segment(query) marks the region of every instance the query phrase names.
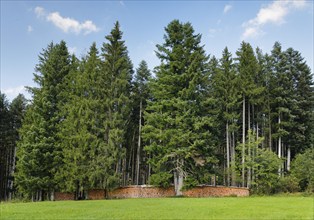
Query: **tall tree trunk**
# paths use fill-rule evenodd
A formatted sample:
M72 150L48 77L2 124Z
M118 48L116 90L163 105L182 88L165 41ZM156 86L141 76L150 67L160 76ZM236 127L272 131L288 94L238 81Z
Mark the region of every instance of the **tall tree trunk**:
M15 176L14 175L16 163L16 146L14 146L13 153L12 164L12 168L10 174L11 177ZM15 179L11 178L9 186L9 200L12 200L12 193L14 184L14 180Z
M290 171L291 155L291 150L289 145L288 144L287 155L287 171Z
M126 160L127 156L125 154L125 156L122 160L122 166L123 180L123 186L126 186L127 184L127 164Z
M271 119L270 112L269 110L268 117L268 121L269 125L268 123L269 129L269 138L268 136L269 140L268 139L269 142L269 150L272 151L272 136L271 123Z
M132 142L130 146L129 158L128 161L128 169L127 167L128 172L127 183L128 185L133 183L132 172L132 162L133 148L134 150L133 144L134 140L135 132L133 132Z
M282 146L281 147L282 143L281 136L279 133L278 146L278 158L281 158L281 154ZM279 112L278 120L279 128L280 129L281 120L281 116ZM283 165L280 165L278 171L279 176L281 176L281 166Z
M232 133L232 152L231 156L232 155L231 159L232 175L232 186L235 186L236 184L236 180L235 165L235 135L233 130Z
M176 196L182 196L183 179L184 175L183 176L183 171L181 167L182 165L183 167L183 161L178 159L177 162L177 167L174 172L174 183Z
M229 125L227 120L226 127L226 145L227 161L227 186L230 186L230 154L229 139Z
M139 121L139 125L138 144L137 151L136 170L136 185L139 185L139 181L140 165L140 158L141 142L141 134L142 118L142 100L140 100L140 108Z
M245 185L245 163L244 165L245 161L245 97L243 94L243 105L242 120L243 120L242 123L242 187L246 186Z

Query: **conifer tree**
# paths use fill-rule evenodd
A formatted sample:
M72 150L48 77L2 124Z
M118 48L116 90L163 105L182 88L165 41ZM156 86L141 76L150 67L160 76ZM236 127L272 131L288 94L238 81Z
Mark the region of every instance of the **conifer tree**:
M2 200L6 200L7 198L8 186L7 188L8 179L9 175L7 171L8 169L8 163L7 158L9 154L11 147L11 127L12 129L11 122L11 115L9 111L9 103L5 95L5 94L0 93L0 147L0 201Z
M289 66L287 62L287 57L282 48L279 42L275 42L273 49L271 52L273 61L273 71L274 81L275 85L272 91L272 98L273 96L272 106L273 118L275 119L273 137L276 141L277 154L279 158L285 157L283 156L287 146L293 119L292 110L294 107L293 99L294 94L293 89L293 81L291 72L289 72ZM283 164L279 167L278 172L280 176L283 174Z
M100 71L101 63L95 43L93 43L88 54L81 63L73 57L72 67L67 80L69 82L67 90L65 90L68 100L62 108L62 112L65 118L61 123L59 133L60 137L63 141L61 143L62 149L63 165L59 171L60 183L64 184L62 189L67 191L76 192L76 198L83 196L88 196L87 191L92 185L90 180L91 164L90 164L93 157L99 141L102 139L100 122L101 120L101 106L99 98L100 96L100 87L98 80L100 77ZM85 195L82 194L84 190Z
M42 200L44 194L49 194L53 192L56 184L54 177L56 172L56 168L59 162L56 157L58 156L60 151L59 140L57 136L58 129L57 126L62 118L59 108L60 99L60 95L65 86L63 80L69 71L70 63L68 50L65 42L61 40L60 44L49 44L48 46L39 57L39 63L36 67L36 74L34 74L34 81L38 84L39 88L29 88L33 95L33 100L31 106L27 112L20 132L21 136L18 149L17 177L17 181L21 191L34 200Z
M225 144L226 161L227 183L228 187L230 184L230 171L232 171L232 181L235 185L235 156L235 146L232 144L236 141L231 139L235 136L231 133L234 132L236 126L235 122L238 117L237 111L238 96L237 81L235 69L233 62L232 56L227 47L223 51L222 58L220 59L219 68L218 72L212 76L213 82L213 92L215 99L217 103L217 107L220 115L218 119L223 128L221 133L224 139L219 140Z
M141 182L140 179L140 166L142 160L143 162L143 158L141 158L142 152L142 127L145 122L144 121L143 114L146 108L148 99L149 99L149 90L148 83L151 77L151 75L147 65L146 61L141 61L137 70L136 71L135 79L134 84L135 96L136 102L139 108L138 111L138 139L136 155L136 180L135 182L137 186Z
M166 33L164 37L165 42L161 45L157 45L157 56L161 60L161 64L156 68L156 79L151 83L152 100L148 105L145 115L146 124L143 129L146 141L151 140L150 144L144 148L151 154L151 158L150 162L153 168L152 182L167 185L172 177L174 178L175 191L177 195L182 195L183 179L187 185L204 182L205 173L203 168L212 165L212 145L210 137L212 120L204 103L207 97L206 84L208 80L208 70L206 66L208 59L202 46L200 46L201 36L198 34L194 34L194 29L190 23L181 23L177 20L173 20L165 29Z
M242 99L242 158L242 186L245 187L245 150L246 152L245 145L245 139L247 130L251 130L251 123L250 116L251 112L250 109L252 100L251 99L252 95L256 92L255 90L257 89L254 80L255 73L258 68L258 63L253 50L250 44L242 41L240 49L236 52L237 56L237 68L239 76ZM250 170L249 169L247 177L249 178L250 174ZM250 181L248 178L248 185ZM247 126L245 125L247 121ZM250 153L250 149L248 152Z
M10 104L9 108L11 116L11 134L10 134L12 146L9 153L8 162L8 173L9 177L8 186L8 200L12 199L15 192L16 187L14 183L14 174L16 170L16 162L17 142L18 142L20 138L19 136L19 132L18 132L22 125L22 121L24 116L27 105L27 101L24 96L25 95L19 94Z
M291 112L292 118L290 127L288 128L290 134L288 138L287 154L288 163L290 163L291 156L295 156L294 155L303 151L307 148L313 147L313 135L314 131L313 122L314 95L313 82L310 69L301 56L299 52L289 47L285 52L287 59L287 69L289 75L292 80L291 88L290 99L289 107ZM291 155L291 149L293 154ZM287 168L290 169L289 165Z
M106 192L106 196L108 195L107 191L115 186L125 182L126 164L125 160L126 142L126 133L129 121L130 111L130 103L131 81L133 72L131 63L125 43L122 39L119 22L116 22L110 34L106 38L108 42L104 43L102 49L103 64L101 70L101 76L99 80L102 86L101 95L102 111L103 141L99 143L93 163L94 172L92 176L93 181L102 187Z

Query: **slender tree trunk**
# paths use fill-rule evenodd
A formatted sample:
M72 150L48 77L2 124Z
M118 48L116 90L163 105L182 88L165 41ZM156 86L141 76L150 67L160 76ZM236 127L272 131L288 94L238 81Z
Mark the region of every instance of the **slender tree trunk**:
M249 102L249 100L247 105L248 111L248 129L246 130L251 130L251 106Z
M14 146L13 153L12 164L12 168L10 174L11 177L15 176L14 175L16 164L16 146ZM9 200L13 199L12 198L12 192L14 184L14 180L13 178L10 182L9 189L10 189L9 196Z
M151 165L149 162L148 167L148 183L150 186L150 182L151 170ZM151 159L151 154L149 154L149 159ZM152 141L150 139L150 145Z
M246 186L245 185L245 163L244 165L245 161L245 97L243 94L243 105L242 120L243 120L242 123L242 187Z
M142 113L142 100L140 100L140 108L139 121L139 125L138 144L137 151L136 170L136 185L139 185L139 181L140 165L140 158L141 142L141 135Z
M127 167L128 173L127 182L128 186L130 183L131 185L133 181L132 174L132 163L133 147L134 149L133 145L135 133L133 133L132 142L130 148L131 148L130 150L128 162L128 169Z
M124 186L127 185L127 166L126 157L127 159L126 154L125 156L122 160L122 165L123 179L123 184Z
M270 112L269 110L268 116L268 120L269 126L268 124L269 128L269 138L268 136L269 140L269 150L272 151L272 136L271 123L271 119Z
M235 165L235 135L233 130L232 133L232 155L231 162L232 160L231 164L232 163L231 167L232 165L232 186L235 186L236 184L236 180Z
M136 175L135 176L136 168L136 163L135 159L136 161L135 156L135 145L134 148L132 155L132 184L135 184L135 177Z
M288 144L287 155L287 171L290 171L291 155L291 150L289 145Z
M278 146L278 157L281 158L281 154L282 146L281 147L282 143L281 136L279 133ZM280 113L278 119L279 128L280 130L281 118ZM279 176L281 176L281 166L283 165L280 165L278 171Z
M252 169L251 166L248 166L247 175L247 181L246 186L249 188L251 185L251 173ZM251 106L249 102L248 103L248 129L251 133L252 132L251 129ZM248 157L251 163L252 158L251 157L251 135L249 135L249 139L248 142L249 140L248 149Z
M227 186L230 186L230 154L229 139L229 125L227 120L226 127L226 145L227 161Z

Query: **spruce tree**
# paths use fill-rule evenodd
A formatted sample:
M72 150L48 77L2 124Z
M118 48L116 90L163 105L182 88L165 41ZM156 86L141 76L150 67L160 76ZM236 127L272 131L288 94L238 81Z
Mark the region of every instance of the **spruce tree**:
M247 131L251 129L251 112L252 96L260 90L256 86L254 80L256 72L258 68L258 63L253 50L250 44L242 41L240 49L236 52L237 56L236 61L237 59L237 68L239 76L240 84L240 88L241 88L240 92L242 96L242 155L242 161L241 159L242 167L242 186L245 187L245 165L244 167L245 161L245 153L246 149L245 148L246 144L245 143L245 139ZM248 170L247 177L250 178L250 170ZM247 185L251 184L249 179L247 181ZM250 149L248 152L250 153ZM247 127L246 125L247 122Z
M208 70L206 66L208 59L202 46L200 46L201 36L194 33L194 29L190 23L181 23L177 20L173 20L165 29L166 33L164 37L165 42L161 45L157 45L157 56L161 60L161 64L156 68L156 79L151 82L152 99L149 103L144 116L146 123L143 129L145 141L146 140L151 142L144 148L151 156L150 162L153 168L154 173L151 177L153 183L165 185L170 182L170 177L174 178L175 191L177 195L182 195L183 178L187 186L190 184L194 185L200 182L204 182L206 177L204 168L208 166L212 161L212 145L210 137L212 120L204 103L208 95L206 85L208 81Z
M101 77L99 78L102 88L101 93L102 113L103 141L98 144L93 165L94 172L92 175L92 180L106 191L106 197L108 194L108 190L124 182L126 167L125 159L127 127L128 127L130 112L130 103L131 81L133 72L131 63L125 43L122 39L119 22L116 22L110 34L106 38L108 42L104 43L101 49L102 49L103 64L101 70Z
M276 41L271 52L273 63L273 71L274 83L275 85L272 91L272 95L273 99L272 104L272 108L274 123L274 131L272 135L276 142L277 154L279 158L284 157L284 153L286 150L289 139L290 132L292 125L293 119L292 110L294 107L293 99L294 94L293 89L293 81L291 72L289 72L289 67L286 54L282 50L281 44ZM283 164L279 167L278 172L280 176L283 174Z
M292 48L288 48L285 52L287 59L287 65L288 73L292 81L291 90L292 90L290 99L291 101L290 106L292 118L292 124L289 129L289 148L291 147L294 155L303 151L307 148L313 147L313 119L314 97L313 81L310 69L304 60L300 53Z
M30 88L30 90L33 94L33 100L31 105L26 114L20 134L21 138L19 145L17 154L19 159L17 165L17 181L20 189L26 196L30 197L34 200L42 200L44 194L53 194L56 184L54 177L59 163L58 157L60 150L59 140L57 136L58 128L58 124L62 119L62 115L60 115L60 95L65 86L63 80L68 73L70 68L70 63L68 50L65 42L61 41L60 43L55 45L51 42L39 57L39 63L36 67L36 74L34 74L34 80L40 87Z
M10 151L12 147L11 140L11 130L12 132L11 115L9 109L9 103L5 95L5 94L0 93L0 201L3 200L7 200L8 188L7 186L9 177L8 168L9 164L7 159L9 155Z
M67 101L62 108L62 113L66 118L61 122L60 127L59 135L62 140L61 145L62 151L63 165L58 173L60 180L60 188L65 191L76 192L76 199L87 194L83 195L83 190L85 194L92 184L90 180L91 162L99 141L101 139L100 114L101 107L99 98L100 86L98 82L100 75L100 71L101 63L95 43L93 43L88 54L81 63L74 57L72 57L72 67L67 78L68 87L65 91L67 97Z
M10 104L9 108L11 116L11 135L10 133L12 146L9 153L8 162L8 172L9 176L8 187L8 198L10 201L13 197L15 193L16 189L16 185L14 182L14 174L16 170L16 162L17 142L20 140L19 131L22 125L22 121L24 117L25 111L27 107L27 101L24 96L25 95L19 94Z
M145 123L144 121L143 114L146 108L148 99L150 95L149 90L148 83L151 77L151 75L147 65L146 61L141 61L138 68L137 68L135 77L134 86L134 90L135 90L134 94L136 101L138 112L138 125L138 140L136 154L136 175L135 182L137 186L138 184L143 181L140 181L140 172L141 168L140 166L143 161L143 158L141 158L142 152L142 145L143 147L142 138L142 127Z
M235 131L236 123L234 122L238 119L238 115L236 111L239 98L237 86L237 81L235 69L231 53L229 52L227 46L223 51L222 57L220 61L217 73L212 76L213 85L213 94L215 98L216 102L216 107L219 113L218 122L217 126L221 127L221 140L220 138L221 143L225 143L226 166L227 180L227 184L229 187L231 178L230 171L232 171L232 181L235 185L235 156L235 146L232 144L236 141L231 139L235 136L231 133Z

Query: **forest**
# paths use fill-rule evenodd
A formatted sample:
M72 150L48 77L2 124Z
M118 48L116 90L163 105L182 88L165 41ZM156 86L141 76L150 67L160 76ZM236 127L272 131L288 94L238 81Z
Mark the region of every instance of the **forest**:
M272 194L280 192L314 191L314 93L313 74L300 52L292 48L284 50L279 42L275 42L269 54L258 48L254 49L248 42L242 42L234 56L225 46L220 59L208 54L201 43L201 35L196 33L191 24L173 20L165 27L163 43L156 45L156 55L161 63L151 71L144 60L134 69L119 23L115 23L99 50L94 42L87 54L79 58L69 53L66 42L51 43L40 53L33 79L37 87L27 87L33 98L27 101L23 95L19 95L10 103L2 92L0 98L0 200L22 198L34 201L53 200L54 192L76 192L76 198L83 194L86 199L88 189L102 189L107 192L119 186L134 185L157 185L163 187L174 185L177 196L184 190L201 184L246 187L256 194Z

